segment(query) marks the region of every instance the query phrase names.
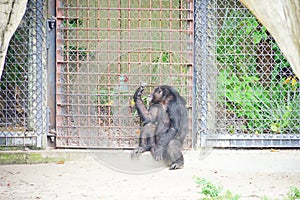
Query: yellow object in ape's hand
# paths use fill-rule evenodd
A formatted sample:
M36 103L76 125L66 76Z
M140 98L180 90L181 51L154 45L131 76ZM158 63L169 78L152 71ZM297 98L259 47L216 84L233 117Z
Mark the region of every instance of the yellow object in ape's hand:
M140 129L139 129L135 131L136 134L140 134L141 133Z
M131 102L131 106L134 106L135 104L134 100L132 98Z

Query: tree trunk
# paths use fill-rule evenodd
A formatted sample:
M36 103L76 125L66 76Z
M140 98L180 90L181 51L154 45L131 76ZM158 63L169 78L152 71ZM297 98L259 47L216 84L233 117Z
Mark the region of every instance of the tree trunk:
M27 0L2 0L0 3L0 80L1 78L4 65L5 59L6 54L10 39L16 30L25 12L27 3Z

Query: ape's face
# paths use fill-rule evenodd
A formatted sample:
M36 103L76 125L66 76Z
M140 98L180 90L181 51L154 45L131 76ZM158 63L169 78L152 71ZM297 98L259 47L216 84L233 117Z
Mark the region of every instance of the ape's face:
M159 88L156 88L151 96L151 103L153 103L153 104L161 102L164 96L164 92L162 88L161 87L157 87Z

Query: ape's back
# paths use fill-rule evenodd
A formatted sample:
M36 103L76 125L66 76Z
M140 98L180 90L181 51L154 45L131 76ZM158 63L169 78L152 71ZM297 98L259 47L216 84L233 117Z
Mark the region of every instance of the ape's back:
M180 128L178 132L179 138L182 144L188 132L188 114L186 106L181 104L180 106L181 110L181 119Z
M172 121L179 124L178 129L178 133L177 131L176 137L182 144L188 132L188 114L186 106L186 100L172 87L168 85L163 85L162 88L165 88L171 91L171 92L174 96L175 97L169 105L168 111L171 122Z

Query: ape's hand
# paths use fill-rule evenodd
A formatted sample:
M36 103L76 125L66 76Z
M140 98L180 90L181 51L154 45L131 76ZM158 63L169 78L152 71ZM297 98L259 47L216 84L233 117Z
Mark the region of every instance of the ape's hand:
M141 99L142 93L143 95L144 87L143 85L139 87L136 91L133 97L134 101L138 100L136 99Z
M163 158L163 150L164 152L163 148L164 149L163 147L159 145L155 145L155 146L151 148L151 153L153 158L157 161L162 160Z
M139 146L137 147L133 150L132 149L131 155L131 159L133 159L135 157L139 157L139 155L140 155L147 150L143 147Z

